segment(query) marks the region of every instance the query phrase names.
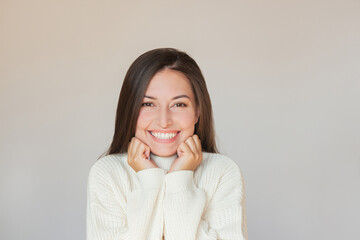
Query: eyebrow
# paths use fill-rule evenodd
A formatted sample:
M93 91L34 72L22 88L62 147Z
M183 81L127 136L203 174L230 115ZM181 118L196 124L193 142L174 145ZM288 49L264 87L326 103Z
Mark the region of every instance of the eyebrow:
M186 98L190 99L190 97L186 95L179 95L172 98L172 100L173 100L181 98ZM147 95L143 96L146 98L150 98L151 99L156 100L156 98L151 96L145 96Z

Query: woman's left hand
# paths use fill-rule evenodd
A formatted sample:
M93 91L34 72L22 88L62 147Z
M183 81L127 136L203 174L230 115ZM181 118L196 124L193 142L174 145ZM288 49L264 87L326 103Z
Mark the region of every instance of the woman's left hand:
M173 163L168 172L169 173L174 171L185 170L190 170L194 171L200 164L202 161L202 152L201 141L198 136L195 134L186 139L186 141L181 143L178 148L177 151L178 158L175 159Z

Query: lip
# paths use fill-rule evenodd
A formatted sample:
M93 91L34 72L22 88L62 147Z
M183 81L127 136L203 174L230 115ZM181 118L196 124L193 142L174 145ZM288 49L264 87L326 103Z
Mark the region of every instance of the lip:
M148 133L152 138L155 141L159 143L170 143L175 142L177 138L179 135L180 131L168 131L170 130L163 131L165 130L159 131L156 130L152 131L148 131ZM175 137L171 139L159 139L152 135L150 132L155 132L172 133L177 133Z
M150 130L147 132L154 132L169 133L176 133L181 131L175 130L169 130L157 129L155 130Z

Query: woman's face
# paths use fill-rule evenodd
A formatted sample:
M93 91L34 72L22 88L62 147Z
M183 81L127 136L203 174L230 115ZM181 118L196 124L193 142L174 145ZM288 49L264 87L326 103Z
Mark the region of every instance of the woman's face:
M135 136L150 147L152 153L159 156L169 156L175 154L180 143L185 141L186 139L194 134L194 127L198 120L199 113L196 106L195 99L189 80L180 72L168 69L165 69L155 74L149 84L144 97L137 122Z

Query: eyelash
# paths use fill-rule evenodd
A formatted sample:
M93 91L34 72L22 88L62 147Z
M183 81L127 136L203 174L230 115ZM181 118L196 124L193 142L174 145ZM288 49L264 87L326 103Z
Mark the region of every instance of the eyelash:
M141 106L146 106L146 104L153 104L150 102L145 102L144 104L143 102Z
M186 104L182 102L177 102L179 103L175 103L175 106L177 104L181 104L182 106L180 107L186 107L187 105Z
M143 102L141 106L147 107L151 107L146 104L154 104L151 102L144 102L144 104ZM178 107L186 107L188 106L184 103L182 102L178 102L173 105L175 105L179 104L183 105Z

